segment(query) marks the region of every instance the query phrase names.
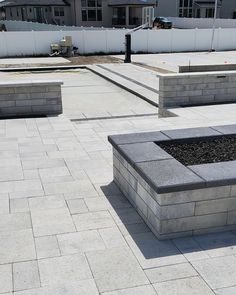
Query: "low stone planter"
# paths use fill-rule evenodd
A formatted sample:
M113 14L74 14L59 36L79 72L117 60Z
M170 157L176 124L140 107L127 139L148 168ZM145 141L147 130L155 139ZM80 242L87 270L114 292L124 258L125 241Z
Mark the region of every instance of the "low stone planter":
M183 141L190 142L197 139L210 139L222 137L222 135L236 135L236 125L228 125L208 128L197 128L156 132L130 134L109 136L109 140L113 147L113 158L114 180L120 189L136 209L153 232L159 239L163 239L187 236L198 234L236 229L236 160L230 161L187 166L182 164L176 159L161 148L157 143Z

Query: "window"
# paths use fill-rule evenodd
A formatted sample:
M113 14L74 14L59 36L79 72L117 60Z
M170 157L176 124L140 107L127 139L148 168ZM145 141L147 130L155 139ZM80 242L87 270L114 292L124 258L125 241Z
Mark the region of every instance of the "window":
M102 7L102 0L81 0L81 6L84 7L88 8L89 7L95 8L96 7Z
M96 21L96 10L88 10L88 21Z
M101 10L102 4L101 0L81 0L81 4L82 8L81 12L82 14L82 21L102 21L102 8Z
M82 21L87 21L87 11L86 10L82 10Z
M186 7L183 11L183 17L188 17L188 9Z
M62 16L60 17L64 16L64 8L62 7L54 7L54 15L55 17Z
M96 1L94 0L87 0L87 6L90 7L96 7Z
M207 8L206 11L205 17L208 18L213 18L214 16L214 10L215 12L214 8Z
M191 9L189 9L188 14L190 18L193 16L193 10Z
M12 9L10 7L10 15L12 18L13 14L12 13Z
M192 17L193 15L193 10L192 12L193 4L193 0L179 0L179 17Z
M201 10L198 8L196 12L196 17L199 18L200 18L201 14Z
M102 10L97 10L97 19L98 21L102 21Z
M126 19L126 14L125 7L114 7L113 10L112 21L112 25L117 25L122 26L120 25L125 25Z

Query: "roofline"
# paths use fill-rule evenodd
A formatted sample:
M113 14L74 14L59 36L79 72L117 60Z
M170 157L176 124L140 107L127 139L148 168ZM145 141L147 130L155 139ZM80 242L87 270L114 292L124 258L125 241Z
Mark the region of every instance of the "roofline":
M201 7L201 6L205 5L206 6L211 4L215 6L215 3L213 2L209 3L211 2L205 3L207 2L201 2L197 3L199 2L194 2L194 4ZM217 6L218 8L223 6L222 5L221 3L220 3L219 2Z

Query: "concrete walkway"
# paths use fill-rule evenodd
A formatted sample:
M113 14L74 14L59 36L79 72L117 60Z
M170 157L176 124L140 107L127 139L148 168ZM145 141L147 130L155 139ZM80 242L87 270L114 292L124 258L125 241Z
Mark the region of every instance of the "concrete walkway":
M158 107L159 99L159 79L156 72L150 70L146 70L138 66L135 66L131 64L126 65L124 64L117 66L114 64L110 64L106 65L97 65L89 66L88 68L105 79L106 79L139 97ZM147 81L147 83L144 82Z

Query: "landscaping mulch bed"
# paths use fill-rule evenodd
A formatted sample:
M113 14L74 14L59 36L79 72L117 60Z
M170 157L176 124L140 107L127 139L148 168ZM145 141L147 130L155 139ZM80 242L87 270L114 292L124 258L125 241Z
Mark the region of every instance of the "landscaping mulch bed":
M222 136L206 139L196 139L192 140L176 141L157 143L160 147L172 156L177 160L186 166L191 165L197 165L201 164L212 163L236 160L236 135L231 136Z

